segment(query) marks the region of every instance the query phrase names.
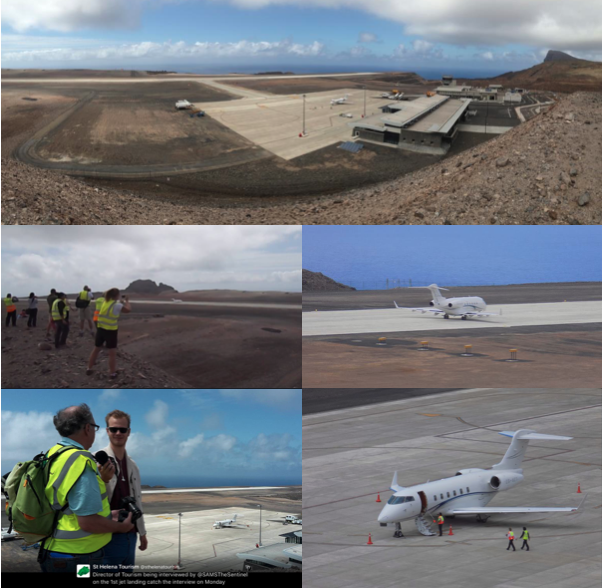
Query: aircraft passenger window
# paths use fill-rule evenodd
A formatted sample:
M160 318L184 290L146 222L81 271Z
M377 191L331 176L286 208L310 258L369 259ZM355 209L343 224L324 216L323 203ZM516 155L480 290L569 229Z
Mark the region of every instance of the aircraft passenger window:
M440 494L441 499L444 499L444 495L442 494Z
M470 490L468 486L466 489L469 494Z
M435 502L437 499L435 494L434 499Z
M455 496L457 496L457 494L455 490L453 492L454 497Z
M447 496L449 499L450 495L450 492L447 492Z
M459 490L460 494L463 494L463 490L461 489Z

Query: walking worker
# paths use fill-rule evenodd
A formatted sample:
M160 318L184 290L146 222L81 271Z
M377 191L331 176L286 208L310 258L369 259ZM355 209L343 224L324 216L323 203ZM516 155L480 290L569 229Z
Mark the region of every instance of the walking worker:
M439 528L439 535L442 536L443 525L444 523L444 518L441 512L440 511L438 518L437 517L437 521Z
M101 308L105 301L104 295L101 296L95 300L95 309L93 317L93 321L96 329L98 328L98 317L100 313Z
M528 543L529 537L529 533L526 527L523 527L523 533L521 537L523 541L523 546L522 544L521 550L525 548L526 546L527 551L529 551L529 547Z
M79 310L80 326L80 337L83 337L84 333L85 324L87 320L90 331L90 335L94 336L94 331L90 306L91 302L94 298L90 288L86 284L76 300L76 306Z
M98 325L95 342L95 347L90 356L86 373L88 375L92 375L94 366L97 358L104 344L106 344L109 356L109 376L112 380L117 377L116 361L118 322L119 317L121 313L131 313L131 307L127 296L122 296L122 302L119 301L120 297L120 291L116 288L112 288L104 294L105 301L102 305L98 317Z
M52 315L52 307L54 302L58 297L56 289L52 288L50 294L47 298L48 307L49 313L49 319L47 327L46 335L47 339L50 335L50 329L56 331L56 326L53 320Z
M51 314L52 319L57 327L55 337L55 349L62 345L66 345L66 341L69 333L69 316L70 308L65 293L60 292L57 299L53 303Z
M33 292L29 294L28 313L28 319L27 328L35 327L37 326L38 300Z
M9 292L4 300L7 312L5 323L5 327L9 327L10 322L12 321L12 326L16 327L17 311L16 307L14 303L13 297Z
M515 535L514 534L511 527L510 529L509 527L509 533L508 531L507 536L509 540L509 544L507 548L507 550L509 550L511 546L513 550L516 551L514 544Z
M104 548L111 540L113 533L129 533L133 528L131 512L122 523L118 522L118 510L111 511L106 488L92 455L88 451L94 443L96 432L99 428L95 423L92 413L85 403L58 411L54 418L54 424L62 439L48 451L47 456L60 452L52 466L45 492L47 500L61 508L62 514L50 539L46 540L37 558L44 572L76 573L77 565L105 564Z

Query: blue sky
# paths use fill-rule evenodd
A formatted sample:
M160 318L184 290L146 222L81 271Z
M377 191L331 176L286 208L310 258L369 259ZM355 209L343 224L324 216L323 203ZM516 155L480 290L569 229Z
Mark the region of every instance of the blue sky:
M2 289L18 296L48 292L53 287L68 293L80 291L85 283L96 291L113 287L124 288L135 279L150 279L168 284L180 292L198 289L233 289L253 291L301 291L301 227L293 226L206 226L9 226L2 231Z
M252 71L277 68L296 71L407 70L439 75L443 70L458 75L502 72L526 68L541 61L548 49L561 49L583 58L602 60L602 4L596 0L508 0L494 4L473 0L288 0L30 0L25 10L21 0L4 0L2 7L2 67L74 67L144 69L168 69L203 72Z
M551 282L602 281L602 265L599 260L602 247L602 227L598 226L308 226L303 228L303 268L322 273L333 279L360 289L385 289L387 278L393 288L392 280L401 280L400 286L423 286L435 283L441 286L488 285Z
M60 439L51 420L59 409L84 402L91 407L96 423L102 427L91 450L95 452L108 444L104 418L111 410L118 409L131 415L132 431L126 448L140 468L143 484L172 486L251 485L301 485L301 410L302 392L298 390L32 390L27 391L4 389L2 393L2 474L9 472L16 463L48 449Z

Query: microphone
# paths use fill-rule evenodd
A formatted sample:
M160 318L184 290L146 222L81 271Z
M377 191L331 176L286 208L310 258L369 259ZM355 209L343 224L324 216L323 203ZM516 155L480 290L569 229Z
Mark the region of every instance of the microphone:
M102 466L103 466L109 461L109 457L107 453L106 452L101 450L96 453L95 456L96 461Z

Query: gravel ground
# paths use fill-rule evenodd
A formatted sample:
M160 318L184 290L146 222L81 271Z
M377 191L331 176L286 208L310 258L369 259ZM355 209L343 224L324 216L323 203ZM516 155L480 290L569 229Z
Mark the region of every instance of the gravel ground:
M2 224L600 224L602 220L602 93L581 93L565 96L554 108L501 136L418 171L393 180L354 190L294 202L233 205L193 203L169 203L159 195L150 196L90 186L81 181L27 166L12 160L2 158Z

